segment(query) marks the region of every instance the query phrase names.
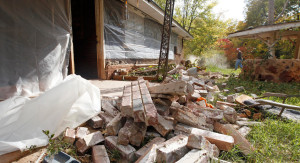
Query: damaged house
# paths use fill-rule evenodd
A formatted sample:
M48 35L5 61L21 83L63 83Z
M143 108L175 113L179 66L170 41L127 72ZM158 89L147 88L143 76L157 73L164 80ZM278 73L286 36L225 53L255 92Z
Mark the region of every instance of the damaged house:
M47 90L70 74L75 73L85 78L94 79L105 79L109 76L106 69L106 63L117 64L127 64L127 66L134 64L157 63L160 48L162 24L164 16L164 11L151 1L143 0L129 0L126 6L124 2L117 0L60 0L50 1L44 0L7 1L2 0L0 3L0 15L1 19L0 26L1 30L0 41L0 51L1 57L0 64L1 68L0 75L0 100L15 95L20 95L33 96L40 92ZM182 54L182 43L184 39L192 39L192 36L186 31L175 21L173 21L170 49L170 60L173 60L179 56L175 54Z

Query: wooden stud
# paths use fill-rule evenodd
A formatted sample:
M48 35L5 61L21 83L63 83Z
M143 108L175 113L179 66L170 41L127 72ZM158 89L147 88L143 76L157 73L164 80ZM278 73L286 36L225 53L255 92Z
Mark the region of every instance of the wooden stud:
M105 59L104 40L104 7L103 0L95 0L95 16L96 26L97 44L97 59L98 77L100 79L106 79L105 70Z

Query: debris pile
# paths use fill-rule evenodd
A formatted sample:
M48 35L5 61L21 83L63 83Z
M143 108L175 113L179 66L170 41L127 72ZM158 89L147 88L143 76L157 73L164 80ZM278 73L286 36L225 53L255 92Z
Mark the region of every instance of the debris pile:
M232 149L234 145L238 145L242 152L247 155L254 151L254 149L245 137L250 131L249 125L256 125L260 122L249 122L247 118L240 118L234 107L238 105L233 103L236 99L237 95L225 97L219 96L223 101L217 101L216 106L210 104L221 90L217 87L212 80L206 81L196 77L182 74L179 78L168 77L161 83L150 83L141 78L124 87L122 98L116 99L102 99L102 112L97 116L90 119L87 124L96 131L89 133L88 129L84 127L79 127L75 130L67 129L65 133L65 139L71 143L75 143L79 154L91 153L94 162L109 162L109 155L106 151L117 151L122 162L133 162L135 161L139 163L152 162L214 162L223 161L218 159L220 151L228 151ZM172 73L183 70L180 67L176 67ZM226 88L226 83L221 86ZM242 87L236 91L241 91Z

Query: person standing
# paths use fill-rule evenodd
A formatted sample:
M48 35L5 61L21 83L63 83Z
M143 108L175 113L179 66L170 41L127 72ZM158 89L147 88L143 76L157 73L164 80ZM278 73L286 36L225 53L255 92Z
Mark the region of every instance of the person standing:
M242 67L243 69L242 60L242 53L240 49L238 48L237 47L238 54L237 55L237 59L235 65L235 69L236 71L239 65L241 69Z

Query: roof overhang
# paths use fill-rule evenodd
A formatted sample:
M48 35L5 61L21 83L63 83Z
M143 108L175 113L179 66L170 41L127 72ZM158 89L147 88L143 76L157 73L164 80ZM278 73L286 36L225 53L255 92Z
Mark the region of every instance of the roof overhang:
M274 36L277 38L284 39L297 39L297 38L300 33L300 31L296 31L291 29L300 27L300 21L297 22L294 22L278 24L269 25L261 26L254 28L236 32L228 35L228 38L241 38L266 39L270 38Z
M164 11L155 3L150 0L151 1L145 0L139 0L137 3L137 0L128 0L128 3L136 8L140 10L154 19L161 24L163 24L164 16ZM193 39L193 36L187 31L177 22L173 19L172 26L172 31L185 39L190 40L188 39Z

